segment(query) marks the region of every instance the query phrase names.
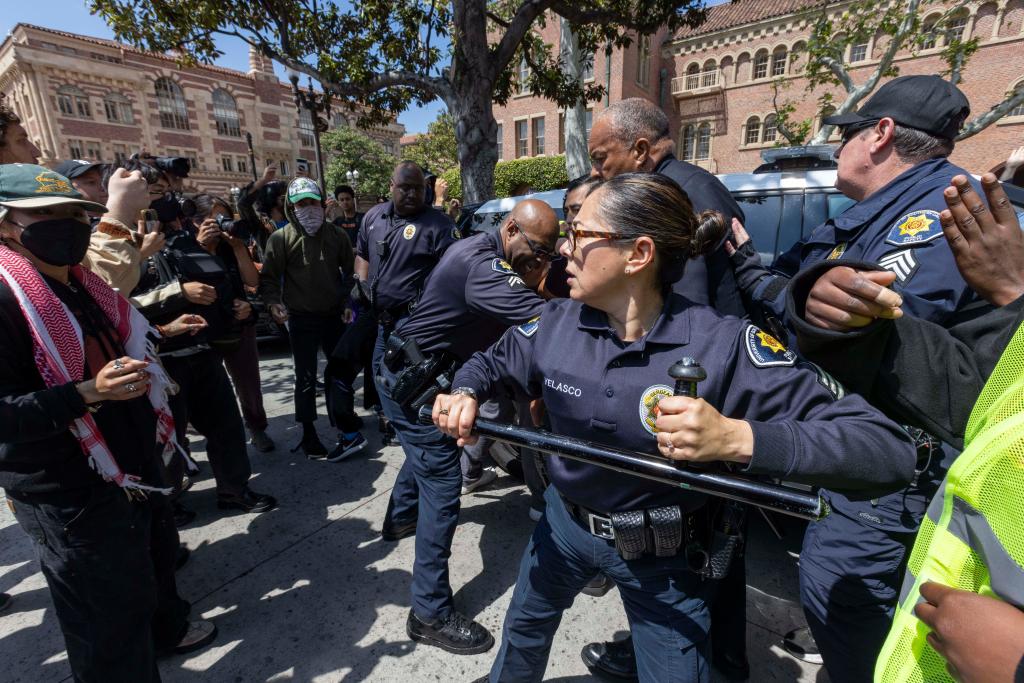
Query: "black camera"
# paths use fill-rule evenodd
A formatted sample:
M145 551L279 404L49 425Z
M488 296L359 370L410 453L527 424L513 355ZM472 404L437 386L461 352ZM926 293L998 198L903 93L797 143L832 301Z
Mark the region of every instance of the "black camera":
M243 220L237 221L230 216L224 215L220 215L215 219L219 229L226 234L237 238L247 242L251 239L252 235L251 231L247 222Z
M161 156L147 158L146 161L150 163L162 172L182 178L187 178L191 167L188 159L184 157L176 157Z
M198 213L198 208L194 200L177 193L173 193L173 196L177 201L181 216L192 218Z

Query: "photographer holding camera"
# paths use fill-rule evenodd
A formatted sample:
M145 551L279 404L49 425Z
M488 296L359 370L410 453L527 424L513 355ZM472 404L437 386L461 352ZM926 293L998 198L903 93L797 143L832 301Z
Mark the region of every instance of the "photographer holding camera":
M251 473L242 418L222 362L223 354L237 351L242 345L242 323L251 313L251 307L245 299L242 268L236 247L218 249L213 233L222 233L214 218L200 223L198 234L182 226L187 214L196 215L196 202L167 190L149 206L157 212L166 241L164 248L150 258L132 300L151 323L161 323L185 312L201 315L210 325L194 336L170 340L161 347L160 356L168 372L181 389L171 402L180 441L186 444L185 429L189 423L207 439L207 452L216 483L219 508L258 513L273 509L277 503L273 497L252 491L247 485ZM179 159L158 158L156 164L180 171ZM163 171L164 187L173 187L175 173ZM192 513L179 507L179 519L184 523ZM179 483L184 472L172 472L172 481ZM150 184L151 197L161 187ZM247 253L242 262L252 268Z
M247 248L253 239L249 222L234 219L230 205L222 198L207 194L200 194L193 197L198 213L192 219L198 230L197 240L208 252L217 256L227 264L240 292L258 287L259 274ZM250 434L250 442L258 452L270 452L277 447L266 431L268 422L263 402L256 335L257 315L247 300L235 301L236 316L248 310L249 314L241 319L240 342L237 349L223 349L224 364L232 380L241 409L243 421Z

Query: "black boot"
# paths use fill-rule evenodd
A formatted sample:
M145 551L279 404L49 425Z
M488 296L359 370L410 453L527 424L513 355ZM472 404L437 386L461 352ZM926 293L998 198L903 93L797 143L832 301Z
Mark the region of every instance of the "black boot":
M410 610L407 620L407 634L412 640L435 646L455 654L477 654L485 652L494 646L494 638L484 626L453 610L448 616L428 624L420 619Z
M591 643L584 647L581 653L581 657L588 668L612 678L631 681L637 680L637 666L631 636L623 640L600 643Z

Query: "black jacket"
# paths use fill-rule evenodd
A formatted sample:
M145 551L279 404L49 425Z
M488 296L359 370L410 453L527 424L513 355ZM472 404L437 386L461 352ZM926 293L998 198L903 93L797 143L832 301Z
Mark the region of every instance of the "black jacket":
M787 297L787 314L795 329L800 352L832 374L850 390L857 392L895 421L919 427L961 450L968 419L979 394L1013 334L1024 321L1024 297L1006 306L982 309L981 314L947 328L906 315L894 321L878 320L863 329L843 333L827 331L809 324L803 317L809 291L820 276L831 267L846 266L864 270L881 270L874 264L844 261L821 262L801 272L791 283Z
M32 337L14 295L5 284L0 283L0 379L0 487L13 494L49 494L102 484L102 478L88 465L88 460L77 440L70 431L71 424L86 413L86 407L73 382L47 389L34 361ZM94 417L116 460L124 471L141 475L156 452L155 418L149 401L144 397L128 401L107 403Z

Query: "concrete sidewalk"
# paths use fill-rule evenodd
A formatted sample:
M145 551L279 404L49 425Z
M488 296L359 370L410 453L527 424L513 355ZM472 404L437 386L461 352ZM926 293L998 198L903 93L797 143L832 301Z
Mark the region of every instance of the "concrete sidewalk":
M381 448L375 424L365 432L371 441L367 451L343 463L312 462L288 451L300 440L291 418L291 361L285 349L267 349L261 366L267 408L278 449L270 454L251 453L254 489L278 496L280 509L261 515L225 515L218 511L202 438L193 436L192 448L203 469L184 501L200 515L181 535L193 555L178 575L180 595L193 602L193 614L215 621L220 633L213 646L193 655L163 660L160 670L165 681L249 682L254 681L470 681L486 673L496 651L462 658L409 642L404 631L414 547L412 537L396 544L380 541L379 530L392 486L403 458L400 447ZM533 525L528 516L529 493L505 475L491 487L464 498L460 524L454 540L451 573L457 607L482 622L498 637L517 572L519 559ZM0 616L0 656L4 681L34 683L70 680L63 642L31 544L3 505L0 511L0 590L16 596L12 608ZM785 549L799 547L799 528L778 543L758 517L753 523L748 558L748 639L753 681L828 681L823 669L791 659L779 646L783 633L804 622L796 600L796 567ZM546 681L593 681L578 655L587 642L626 635L626 620L615 590L602 598L579 597L565 616L553 646ZM334 440L325 418L318 422L323 441Z

